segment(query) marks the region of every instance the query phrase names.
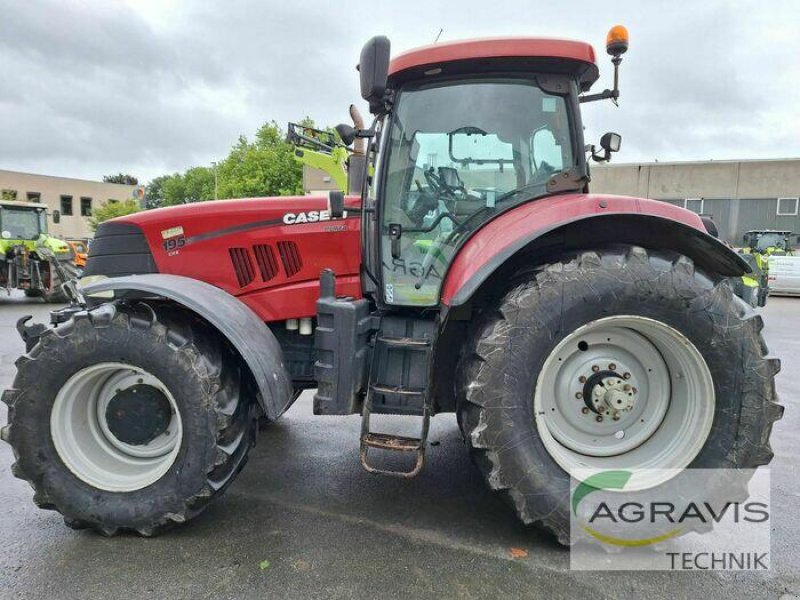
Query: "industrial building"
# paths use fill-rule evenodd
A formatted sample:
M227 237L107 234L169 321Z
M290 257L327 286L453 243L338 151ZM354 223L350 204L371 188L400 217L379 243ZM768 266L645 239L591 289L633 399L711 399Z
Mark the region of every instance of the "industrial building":
M651 198L674 204L713 218L719 230L720 237L734 245L741 244L744 232L754 229L769 229L786 230L800 234L800 215L798 199L800 195L800 158L794 159L782 159L644 163L592 165L590 189L593 193L607 193ZM324 171L305 166L303 177L304 191L308 194L323 194L336 186Z
M92 237L93 233L88 223L93 210L108 202L115 202L133 199L140 186L109 183L78 179L0 170L0 197L5 200L25 201L47 205L48 229L50 234L61 238L76 239ZM53 214L56 210L60 213L60 223L53 223Z
M744 232L754 229L777 229L800 233L800 219L798 201L800 194L800 159L767 159L763 160L743 160L688 162L659 162L635 164L612 164L592 167L591 191L597 193L610 193L651 198L671 203L713 218L719 230L720 237L735 245L741 244Z

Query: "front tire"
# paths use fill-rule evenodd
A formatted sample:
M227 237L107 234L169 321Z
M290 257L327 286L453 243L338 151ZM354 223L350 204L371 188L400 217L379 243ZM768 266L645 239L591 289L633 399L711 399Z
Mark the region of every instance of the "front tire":
M541 525L565 544L569 543L569 470L573 468L616 469L752 468L768 463L773 456L768 442L772 425L783 413L776 401L774 381L780 361L766 358L762 319L732 294L729 284L697 270L689 258L629 247L587 253L542 267L525 277L494 306L485 309L459 366L459 422L473 458L491 488L502 493L524 523ZM614 438L618 428L624 437ZM651 481L652 488L664 482Z
M88 527L107 535L129 530L147 536L197 516L230 484L243 466L255 438L255 403L246 401L241 393L244 384L236 354L218 334L204 322L170 305L131 305L107 304L76 316L58 329L46 329L35 348L17 361L18 372L13 385L1 398L9 407L7 424L1 435L12 446L17 460L11 472L32 485L37 506L61 512L67 524L78 529Z

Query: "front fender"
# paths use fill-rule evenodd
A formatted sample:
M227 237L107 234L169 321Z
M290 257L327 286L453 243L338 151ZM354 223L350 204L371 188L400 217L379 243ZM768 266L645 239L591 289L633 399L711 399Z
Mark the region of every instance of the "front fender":
M167 298L194 312L215 327L235 348L251 371L260 392L260 403L268 419L274 420L288 408L293 398L292 386L284 365L281 347L265 323L259 319L255 313L237 298L218 288L202 281L180 276L164 274L146 274L106 279L81 288L81 292L88 296L111 291L120 299L130 292Z
M551 252L554 246L567 250L596 247L605 244L621 243L653 248L669 249L687 256L702 268L723 277L736 277L749 272L750 268L742 258L718 239L708 234L699 216L691 211L660 201L622 196L578 194L566 194L529 202L501 214L477 231L458 251L449 269L442 288L441 300L444 305L454 307L465 304L487 280L517 254L545 239Z

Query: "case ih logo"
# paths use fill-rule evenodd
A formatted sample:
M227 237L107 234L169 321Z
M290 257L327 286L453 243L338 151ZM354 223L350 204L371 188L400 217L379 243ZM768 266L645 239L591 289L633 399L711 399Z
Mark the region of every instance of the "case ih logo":
M319 211L312 211L296 213L286 213L283 217L283 223L288 225L319 222L331 220L330 210L321 210ZM342 217L347 219L347 213L345 212Z

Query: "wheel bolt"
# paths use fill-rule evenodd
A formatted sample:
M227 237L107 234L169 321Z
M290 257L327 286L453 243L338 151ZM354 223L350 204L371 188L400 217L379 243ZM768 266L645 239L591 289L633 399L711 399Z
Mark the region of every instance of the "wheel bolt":
M627 380L631 378L631 374L629 372L625 372L623 375L623 378Z
M600 367L596 365L594 365L591 367L593 372L598 372L600 369Z
M581 392L577 392L575 395L576 399L581 399L583 398L583 394Z
M621 418L617 415L615 415L612 417L614 421L617 421Z
M598 422L598 423L603 421L603 417L600 415L598 415L595 420Z
M137 379L137 383L140 384L144 383L142 378L138 378L140 379Z
M583 407L581 410L582 414L588 414L589 410L587 407Z
M627 384L626 383L623 387L624 392L625 391L627 391L631 390L631 386Z
M608 369L611 371L615 371L616 369L616 365L615 363L611 363L608 365Z
M587 379L585 376L580 376L578 379L580 383L585 383Z

